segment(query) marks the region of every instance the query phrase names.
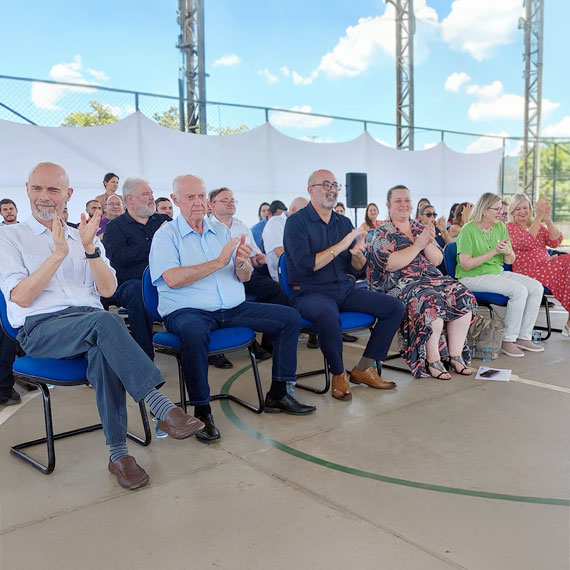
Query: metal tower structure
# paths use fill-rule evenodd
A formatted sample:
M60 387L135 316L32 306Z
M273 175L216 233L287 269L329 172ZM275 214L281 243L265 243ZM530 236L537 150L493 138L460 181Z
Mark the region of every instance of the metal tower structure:
M409 150L414 150L414 53L413 38L415 31L415 20L413 4L413 0L384 0L385 3L390 3L395 7L396 15L396 120L397 127L396 140L397 148Z
M182 51L183 61L181 70L181 80L185 81L186 115L186 122L188 131L203 134L207 134L206 103L206 86L204 34L204 11L203 0L178 0L178 22L181 30L177 47ZM181 107L181 128L185 125Z
M543 45L544 0L522 0L526 10L526 17L519 20L519 28L524 29L524 51L525 69L524 73L525 85L524 127L523 166L523 191L533 199L538 196L540 167L540 142L539 138L541 117L542 89Z

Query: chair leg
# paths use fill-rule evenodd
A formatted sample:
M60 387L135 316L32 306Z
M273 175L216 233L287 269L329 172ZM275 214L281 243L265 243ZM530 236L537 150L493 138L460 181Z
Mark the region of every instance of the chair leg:
M152 434L149 421L144 402L142 399L139 403L139 408L144 431L144 439L143 439L136 435L129 432L127 432L127 437L131 440L143 446L149 446L152 440Z
M330 372L329 368L328 363L325 357L323 355L324 361L324 367L323 369L306 372L297 375L297 378L303 378L318 375L324 373L325 377L325 385L323 389L321 389L310 386L304 384L296 383L296 388L298 388L318 394L323 394L327 393L330 388Z
M55 448L54 441L75 435L95 431L103 428L101 423L56 434L53 433L53 423L51 407L51 398L48 386L44 383L37 383L42 395L44 413L46 437L41 438L14 445L10 450L12 454L29 463L44 474L49 474L54 471L56 462ZM22 451L23 449L45 443L47 447L48 462L46 466Z
M263 412L265 406L263 392L258 369L257 360L250 345L248 349L252 366L258 401L258 407L241 399L231 394L222 393L213 395L211 396L211 400L224 399L232 401L254 412L259 414Z
M548 298L544 295L542 302L545 308L546 323L547 325L546 327L540 326L535 326L536 329L543 330L547 331L547 334L541 339L544 341L548 340L553 332L562 332L562 329L556 329L552 328L550 310L548 303Z

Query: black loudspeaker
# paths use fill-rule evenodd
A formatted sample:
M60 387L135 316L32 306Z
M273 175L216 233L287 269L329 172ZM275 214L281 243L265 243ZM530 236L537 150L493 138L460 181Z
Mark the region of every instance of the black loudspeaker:
M367 173L346 173L346 188L347 208L366 208L368 203L367 198Z

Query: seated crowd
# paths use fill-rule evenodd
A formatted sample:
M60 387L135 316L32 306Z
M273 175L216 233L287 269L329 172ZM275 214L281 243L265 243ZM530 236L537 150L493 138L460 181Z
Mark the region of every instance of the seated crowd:
M475 204L454 204L447 221L425 197L418 203L414 219L410 190L397 184L386 195L387 219L380 221L378 205L368 204L364 223L356 230L338 199L340 186L331 170L316 170L309 177L306 197L296 197L288 207L278 200L259 206L259 222L250 229L235 216L238 201L229 187L207 191L205 182L193 173L174 177L170 198L155 198L150 183L139 177L126 178L118 195L119 177L112 172L104 176L105 193L89 201L78 225L66 222L67 203L73 193L65 169L51 162L33 166L26 185L32 215L20 224L16 204L8 198L0 201L4 227L0 229L0 283L11 325L19 329L18 342L25 353L33 357L65 358L84 354L88 360L87 379L94 388L110 456L108 467L123 487L133 489L146 485L149 476L128 453L126 442L126 391L138 402L145 400L162 430L178 440L192 435L205 444L222 438L211 410L208 363L224 368L233 366L224 356L212 362L208 357L210 334L220 328L247 326L264 335L252 349L259 360L272 358L271 384L265 398L265 412L310 415L316 408L298 401L294 391L301 317L312 322L332 376L331 397L345 401L352 399L350 384L365 384L375 389L394 389L397 384L381 377L381 365L397 332L400 351L415 378L451 379L451 374L472 375L466 338L477 304L473 292L496 292L508 297L502 352L514 358L545 349L531 338L545 285L568 311L570 307L570 256L553 256L546 250L561 244L562 236L551 220L549 203L544 199L538 201L535 216L528 196L516 194L508 207L495 193L484 193ZM194 414L190 417L157 390L165 381L153 362L153 321L143 304L142 277L147 265L159 296L158 309L166 329L180 338L182 373ZM348 375L345 370L342 341L357 339L341 334L340 312L364 312L376 318L363 353ZM18 344L3 333L0 337L0 405L20 402L11 370ZM456 240L458 261L455 275L445 275L442 248ZM291 294L286 296L279 283L279 256L284 255ZM117 314L103 310L113 304L126 310L131 334ZM354 278L365 274L367 287L361 287ZM570 317L561 334L570 338ZM174 218L173 203L180 213Z

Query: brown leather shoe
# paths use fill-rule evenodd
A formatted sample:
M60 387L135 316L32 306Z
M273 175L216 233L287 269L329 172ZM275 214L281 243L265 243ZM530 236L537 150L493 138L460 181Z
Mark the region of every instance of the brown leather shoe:
M337 375L332 375L332 386L331 393L333 398L344 401L352 400L352 396L345 372L342 373Z
M193 435L206 426L203 422L192 416L188 415L179 407L176 407L169 411L164 420L158 420L158 427L165 432L171 437L175 439L184 439Z
M149 481L149 476L136 462L133 456L122 456L115 462L109 461L108 470L117 477L118 483L124 488L131 490L137 489L146 485Z
M356 384L359 384L363 383L375 389L391 389L396 388L396 383L382 380L375 369L371 367L363 371L359 370L356 367L352 369L350 376L350 381Z

